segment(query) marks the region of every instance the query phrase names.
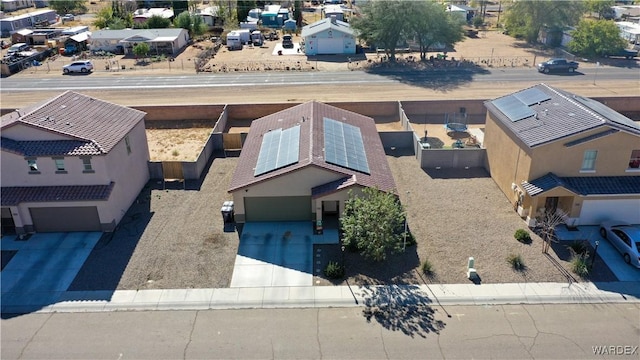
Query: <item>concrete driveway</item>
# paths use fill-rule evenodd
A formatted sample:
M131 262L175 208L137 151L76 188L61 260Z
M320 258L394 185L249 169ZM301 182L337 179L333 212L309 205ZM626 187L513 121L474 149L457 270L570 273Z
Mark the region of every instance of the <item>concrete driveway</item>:
M35 233L26 240L20 240L15 236L3 236L0 242L2 251L14 254L1 272L1 288L3 305L21 304L29 304L43 297L55 298L62 292L66 291L103 233L99 232L76 232L72 233Z
M562 241L567 240L569 241L586 239L595 250L595 242L600 241L597 250L597 255L600 256L619 281L640 281L640 269L636 268L631 265L625 263L621 254L609 241L601 237L599 233L599 226L579 226L577 231L567 231L564 226L559 226L556 232L558 236Z
M314 257L313 244L323 244L338 243L338 231L333 229L325 229L323 235L314 235L311 222L255 222L245 224L242 233L234 266L234 270L230 287L266 287L289 286L311 286L313 281Z

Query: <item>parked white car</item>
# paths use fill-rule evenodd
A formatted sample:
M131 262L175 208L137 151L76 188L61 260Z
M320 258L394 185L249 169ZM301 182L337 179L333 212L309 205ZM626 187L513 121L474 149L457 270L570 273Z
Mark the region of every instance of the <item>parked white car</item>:
M634 266L640 268L640 227L630 225L623 222L609 221L601 224L600 231L601 236L608 240L623 256L625 262Z
M92 71L94 67L91 61L87 60L82 60L84 61L76 61L69 64L63 66L63 72L64 74L68 74L74 72L76 72L87 73Z

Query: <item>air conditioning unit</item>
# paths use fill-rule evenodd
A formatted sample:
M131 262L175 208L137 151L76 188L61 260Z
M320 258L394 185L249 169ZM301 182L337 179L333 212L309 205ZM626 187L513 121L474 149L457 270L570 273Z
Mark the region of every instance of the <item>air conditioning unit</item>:
M511 186L512 190L515 191L516 191L517 187L518 188L516 183L512 183Z

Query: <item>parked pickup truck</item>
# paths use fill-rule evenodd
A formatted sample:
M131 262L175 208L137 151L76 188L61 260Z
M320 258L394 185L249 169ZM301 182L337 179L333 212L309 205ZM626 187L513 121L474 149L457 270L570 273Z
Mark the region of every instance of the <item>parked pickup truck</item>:
M638 56L638 52L637 50L627 49L622 49L618 51L611 53L605 53L604 52L603 57L607 58L612 57L623 57L627 59L633 59L633 58Z
M555 58L541 63L536 66L539 72L547 73L554 72L568 72L572 73L578 69L579 65L577 62L559 58Z

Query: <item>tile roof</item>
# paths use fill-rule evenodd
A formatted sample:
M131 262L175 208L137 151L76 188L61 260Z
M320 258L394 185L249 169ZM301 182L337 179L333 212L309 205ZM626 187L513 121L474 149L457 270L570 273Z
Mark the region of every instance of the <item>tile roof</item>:
M50 202L73 201L95 201L108 200L115 184L113 182L107 185L46 186L24 187L4 187L0 188L0 200L1 206L15 206L27 202Z
M12 152L19 155L39 157L40 156L71 156L94 155L101 155L102 153L100 149L97 145L90 141L70 140L36 141L16 141L2 137L0 139L0 148L5 151Z
M594 100L581 97L552 87L545 84L540 84L493 100L485 101L485 106L494 116L498 120L529 147L534 147L600 127L605 126L634 134L640 136L640 126L630 119L616 112L605 105ZM531 89L538 89L551 98L528 106L536 114L517 121L511 121L508 116L499 110L496 101L512 96L524 93Z
M396 188L374 120L369 117L322 103L311 101L278 112L253 121L239 158L238 164L233 176L229 190L231 192L274 177L286 174L310 165L319 167L343 175L346 179L355 176L356 183L362 186L378 188L383 191L395 191ZM370 171L370 175L328 163L324 159L324 136L323 121L324 117L343 122L360 128ZM299 155L299 162L261 175L253 176L262 142L263 135L270 130L280 128L285 129L300 124Z
M611 195L634 194L640 194L640 176L596 176L574 177L559 177L552 173L549 173L541 177L530 182L523 182L522 186L529 195L534 196L542 193L557 187L563 187L570 191L583 196L590 195Z
M342 178L337 180L320 185L312 188L312 198L317 198L326 195L330 194L337 191L351 186L357 183L355 174L354 176Z
M5 115L0 120L0 130L5 130L13 126L20 124L64 135L82 142L92 143L103 153L107 153L120 141L140 122L144 120L145 112L100 100L71 91L67 91L60 95L34 106ZM42 145L49 148L58 148L63 145L55 144Z

